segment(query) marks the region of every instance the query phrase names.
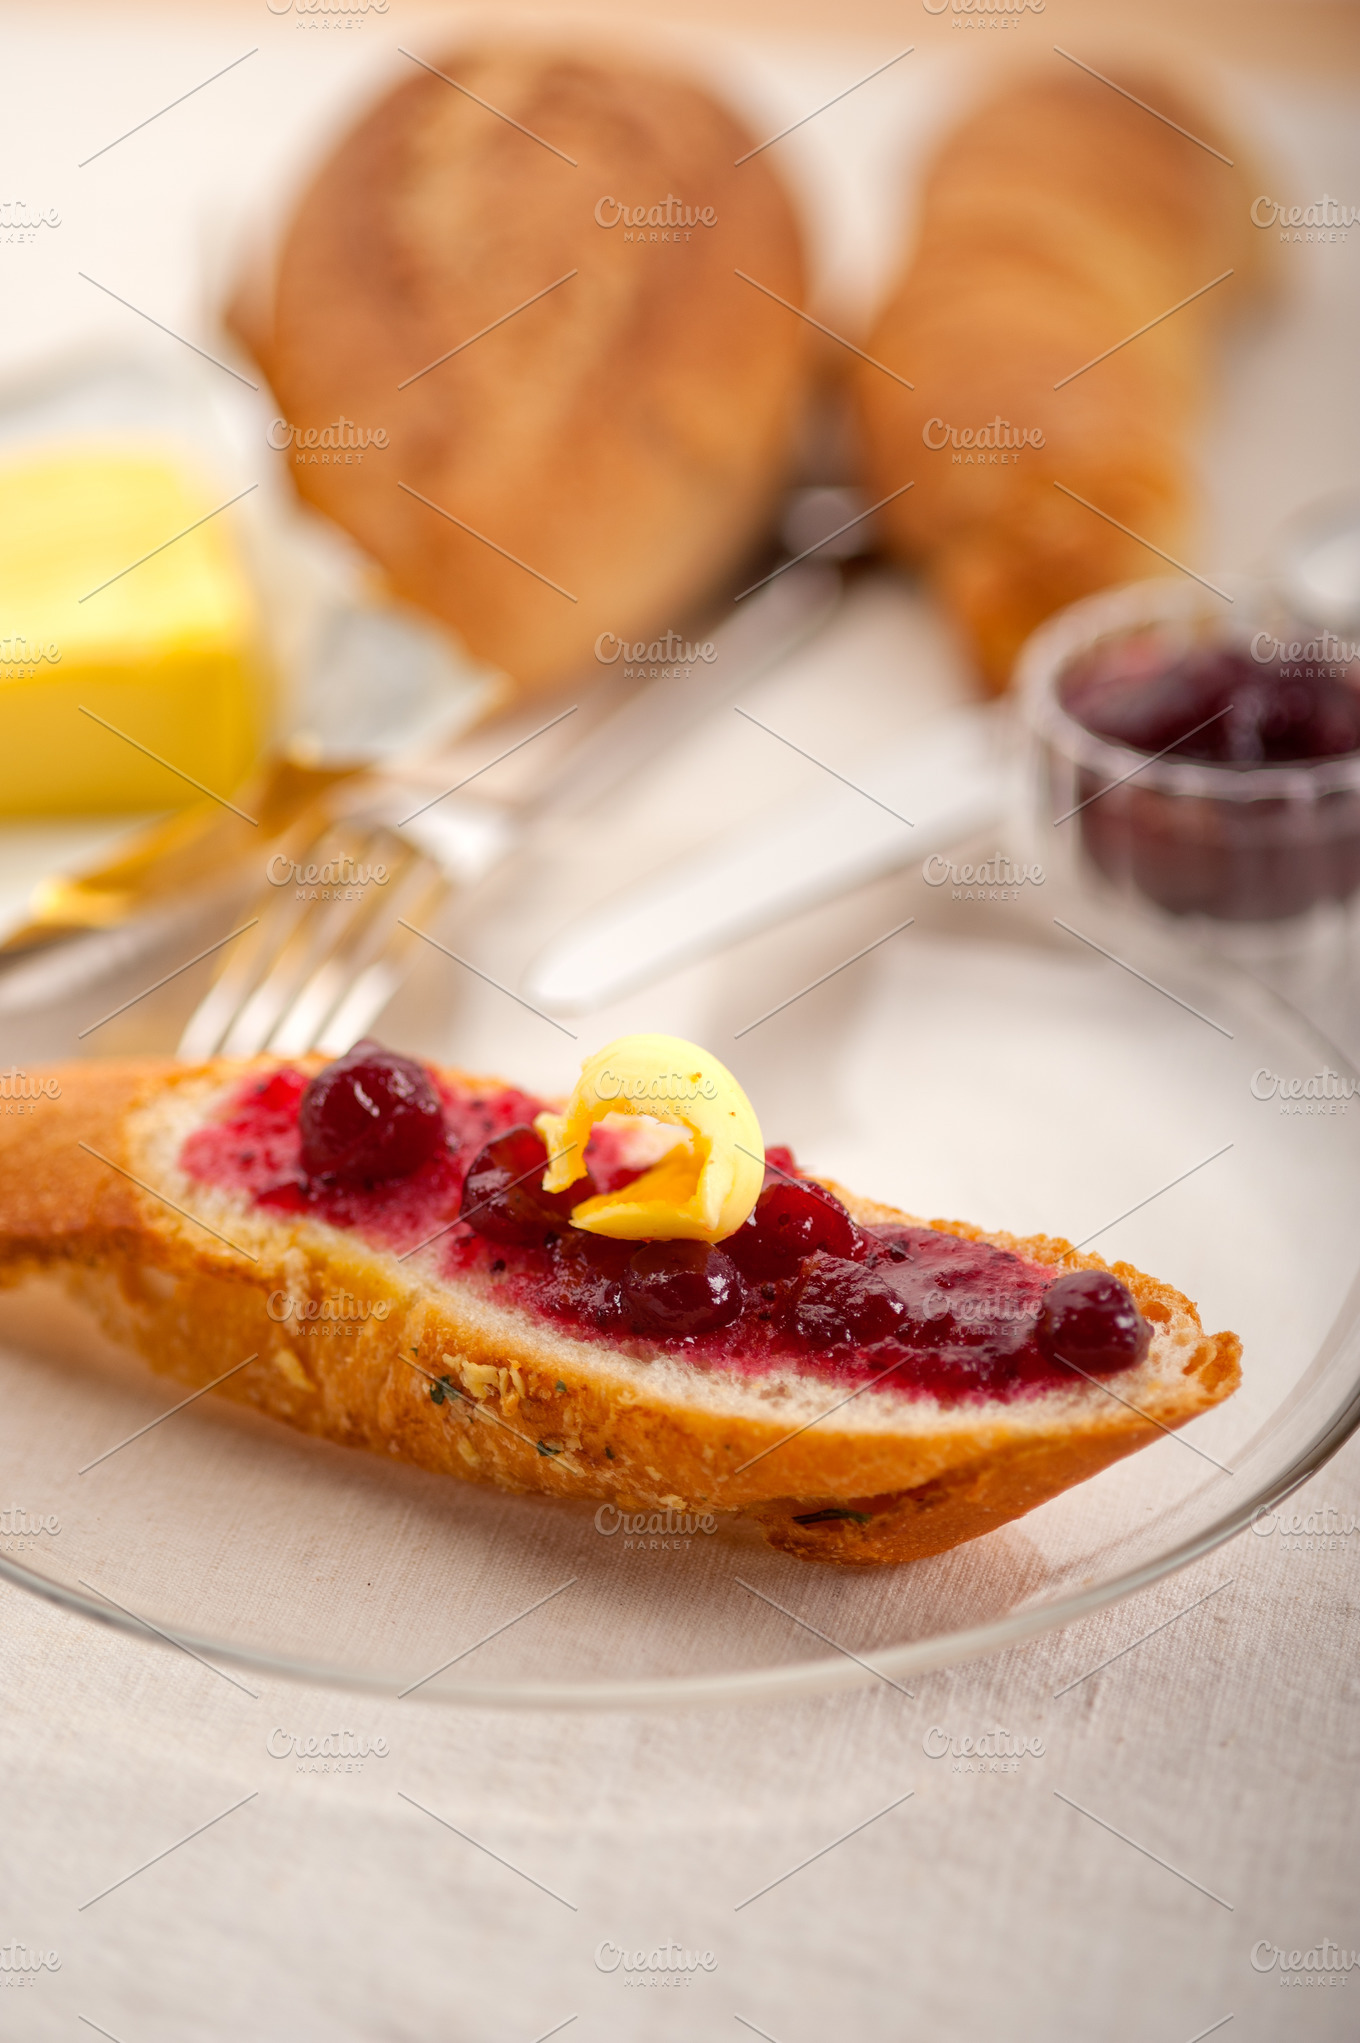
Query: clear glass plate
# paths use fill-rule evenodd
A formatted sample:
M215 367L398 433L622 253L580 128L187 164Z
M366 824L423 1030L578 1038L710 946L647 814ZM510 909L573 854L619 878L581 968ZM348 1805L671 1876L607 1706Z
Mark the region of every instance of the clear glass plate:
M82 1473L77 1471L176 1403L179 1389L115 1350L45 1281L0 1298L0 1573L32 1590L157 1643L155 1628L223 1664L447 1703L554 1707L674 1705L825 1691L990 1653L1087 1614L1206 1553L1307 1477L1360 1420L1360 1311L1353 1218L1360 1207L1360 1104L1279 1097L1328 1069L1343 1090L1350 1068L1302 1018L1245 977L1158 965L1166 996L1053 928L1050 913L951 907L914 874L741 950L581 1029L584 1045L642 1023L682 1028L731 1058L772 1140L789 1140L809 1165L912 1211L1082 1239L1172 1281L1198 1300L1207 1328L1234 1327L1245 1340L1244 1386L1226 1405L990 1536L906 1568L839 1570L801 1564L766 1549L752 1528L630 1531L593 1506L503 1495L310 1440L209 1396ZM569 1085L580 1049L436 956L382 1030L389 1041L548 1087ZM0 985L0 1049L6 1066L79 1053L75 1032L186 945L174 931L114 973L104 938L22 966ZM798 983L799 962L912 911L918 925L734 1044L736 1030ZM199 988L187 973L166 1008L159 995L96 1037L110 1050L162 1047ZM463 941L491 942L495 902ZM547 876L534 897L554 914Z

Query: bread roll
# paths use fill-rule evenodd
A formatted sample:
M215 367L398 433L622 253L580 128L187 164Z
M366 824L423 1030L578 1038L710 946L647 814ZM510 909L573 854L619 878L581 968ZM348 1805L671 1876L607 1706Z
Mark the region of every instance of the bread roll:
M455 626L472 652L535 687L593 662L596 639L638 641L677 626L758 534L782 481L809 357L804 323L734 275L739 267L794 304L802 301L803 263L794 211L766 155L736 165L756 140L698 86L633 60L491 44L432 57L454 85L416 65L340 142L304 194L284 235L266 303L232 317L266 372L286 419L277 431L300 492L349 531L386 569L397 591ZM297 444L329 427L345 448Z
M1017 650L1037 623L1068 602L1114 582L1163 572L1156 555L1054 486L1059 482L1144 539L1195 566L1189 445L1203 408L1215 331L1241 298L1252 251L1247 196L1237 171L1115 90L1055 60L1055 74L1025 78L974 109L944 143L927 174L912 261L879 315L866 350L916 385L914 392L862 362L854 372L869 489L876 500L913 478L915 486L882 513L887 545L903 558L922 562L994 690L1006 686ZM1224 148L1207 117L1159 80L1129 79L1128 89L1217 148ZM1231 268L1236 274L1068 383L1062 380Z

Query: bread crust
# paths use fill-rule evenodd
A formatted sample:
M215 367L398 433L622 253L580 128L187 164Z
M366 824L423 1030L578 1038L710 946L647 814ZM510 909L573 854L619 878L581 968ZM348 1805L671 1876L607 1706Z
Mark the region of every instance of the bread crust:
M19 1124L0 1124L0 1283L57 1268L112 1335L196 1389L253 1355L218 1391L309 1434L510 1490L601 1500L628 1510L655 1508L749 1514L774 1546L795 1556L845 1564L899 1562L942 1550L1005 1523L1229 1396L1240 1378L1236 1335L1205 1335L1193 1304L1172 1288L1122 1263L1112 1266L1155 1329L1147 1362L1120 1378L1120 1401L1084 1383L1031 1400L950 1407L879 1391L852 1398L823 1380L753 1379L578 1339L458 1283L437 1282L426 1255L404 1262L322 1222L264 1213L176 1173L182 1135L247 1075L278 1060L200 1066L76 1064L51 1073L61 1091ZM1109 1267L1057 1238L1008 1236L938 1219L927 1224L1052 1265ZM322 1340L277 1310L280 1296L317 1303L347 1295L371 1308L349 1334ZM858 1221L924 1224L831 1185ZM451 1071L452 1084L486 1084Z
M289 423L303 432L345 418L388 439L353 456L291 446L287 459L299 491L353 534L405 595L451 623L474 654L536 688L592 663L600 634L631 643L684 627L688 615L755 538L781 484L804 393L810 353L805 323L735 275L741 269L796 306L803 301L803 260L795 214L768 156L740 164L756 139L698 85L626 57L492 40L435 55L434 66L466 91L415 67L341 139L297 204L262 303L241 295L233 322L264 368ZM661 222L634 229L617 208L665 214Z

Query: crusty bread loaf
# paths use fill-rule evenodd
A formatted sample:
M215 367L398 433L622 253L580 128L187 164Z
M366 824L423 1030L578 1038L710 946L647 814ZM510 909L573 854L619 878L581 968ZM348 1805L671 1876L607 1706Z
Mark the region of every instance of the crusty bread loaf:
M403 1261L327 1224L253 1208L244 1198L193 1181L177 1164L183 1142L249 1073L272 1066L220 1060L194 1069L155 1062L74 1065L52 1073L60 1090L21 1121L0 1123L0 1283L59 1268L109 1331L186 1385L203 1386L252 1353L258 1357L219 1391L306 1432L510 1490L755 1517L771 1544L799 1557L838 1562L900 1562L943 1550L1009 1521L1231 1395L1239 1380L1237 1336L1205 1336L1194 1306L1178 1292L1122 1263L1113 1266L1155 1331L1147 1359L1118 1378L1119 1401L1085 1380L1031 1399L950 1407L887 1389L867 1390L816 1424L846 1393L824 1379L787 1370L754 1379L578 1337L433 1274L433 1251ZM307 1340L268 1307L276 1293L319 1301L341 1293L389 1307L345 1340ZM928 1223L1053 1265L1106 1267L1059 1240L991 1235L955 1222ZM907 1222L907 1216L834 1188L860 1223Z
M241 291L232 321L265 370L290 427L333 434L313 448L289 438L287 460L300 491L358 538L403 594L450 622L473 651L526 684L546 684L588 661L601 633L632 643L676 627L757 534L783 477L806 378L807 326L733 273L742 268L793 304L802 302L803 266L795 215L767 155L737 165L756 139L696 84L631 59L490 42L430 56L452 83L416 66L337 145L304 194L283 238L271 287ZM359 432L384 432L387 444L333 448L340 416ZM402 483L440 507L471 533L397 486Z
M1190 441L1204 400L1216 329L1243 297L1254 255L1243 175L1110 87L1053 58L1051 71L1020 79L978 105L946 139L927 173L911 262L879 314L866 350L917 386L913 392L864 362L854 372L869 489L874 499L915 480L881 515L889 547L926 568L993 688L1004 688L1022 641L1052 611L1096 589L1157 571L1156 555L1057 488L1058 482L1154 546L1192 561ZM1206 141L1223 148L1209 115L1160 79L1126 78L1127 89ZM1231 268L1234 275L1059 389L1054 386Z

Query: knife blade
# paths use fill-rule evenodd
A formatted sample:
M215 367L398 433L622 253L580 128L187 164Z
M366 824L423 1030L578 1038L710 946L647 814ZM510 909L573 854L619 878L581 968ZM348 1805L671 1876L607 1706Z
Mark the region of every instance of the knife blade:
M673 971L875 879L912 865L998 821L1005 811L1009 782L1005 713L991 707L955 711L870 763L855 777L869 793L845 786L781 807L673 864L573 923L538 954L525 980L526 995L553 1014L586 1014Z

